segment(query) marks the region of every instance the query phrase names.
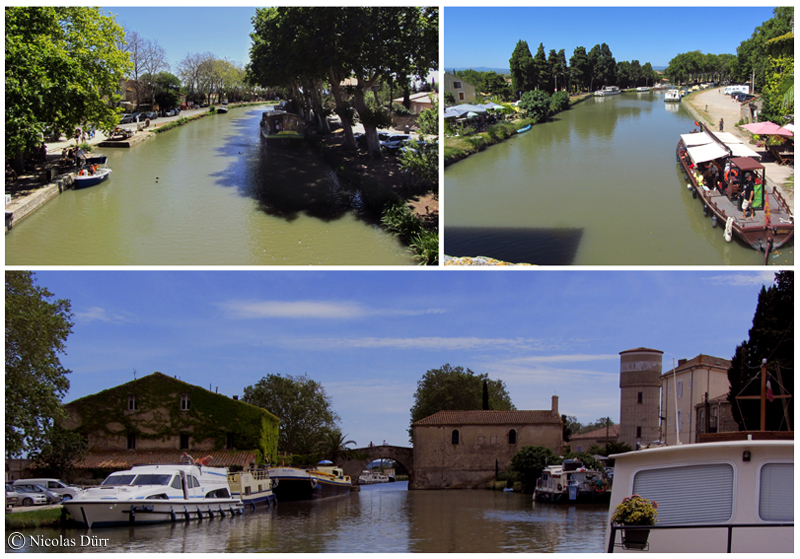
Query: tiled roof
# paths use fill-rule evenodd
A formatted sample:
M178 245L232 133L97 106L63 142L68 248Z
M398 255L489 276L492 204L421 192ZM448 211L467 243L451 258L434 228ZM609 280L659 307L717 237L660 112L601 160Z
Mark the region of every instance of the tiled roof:
M604 427L585 433L573 435L570 436L570 440L591 439L599 439L606 438L608 432L608 438L618 437L620 428L619 424L613 424L609 426L608 430Z
M686 361L685 363L679 365L674 369L676 373L698 367L706 367L715 368L723 370L728 370L731 365L731 361L726 359L701 354L694 358ZM672 369L662 374L662 377L672 374Z
M75 465L76 468L83 469L93 468L126 469L136 464L177 464L181 462L181 456L186 451L180 450L110 450L106 451L90 451L83 460ZM207 456L213 457L208 463L209 466L223 467L237 465L246 466L255 461L253 451L221 450L219 451L189 451L188 453L197 459Z
M432 425L487 425L510 424L545 424L560 423L560 417L557 412L549 410L528 410L514 411L484 410L467 411L445 410L422 419L414 423L415 426Z

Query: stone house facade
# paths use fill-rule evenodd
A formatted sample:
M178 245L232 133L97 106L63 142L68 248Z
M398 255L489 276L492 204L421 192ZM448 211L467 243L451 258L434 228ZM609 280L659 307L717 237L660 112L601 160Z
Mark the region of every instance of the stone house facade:
M69 417L61 426L81 433L88 441L88 455L79 467L90 468L113 462L115 467L138 462L178 462L184 451L196 458L208 455L213 457L210 465L221 466L246 460L275 461L277 446L279 419L266 410L185 382L157 372L138 379L65 404Z
M414 463L414 475L408 487L413 489L478 488L495 478L496 472L505 470L515 453L525 446L544 446L559 454L563 444L563 425L558 410L558 397L553 395L552 410L494 411L441 411L412 424Z
M456 104L467 103L473 101L476 95L474 86L464 81L460 78L445 71L444 78L444 91L453 94Z

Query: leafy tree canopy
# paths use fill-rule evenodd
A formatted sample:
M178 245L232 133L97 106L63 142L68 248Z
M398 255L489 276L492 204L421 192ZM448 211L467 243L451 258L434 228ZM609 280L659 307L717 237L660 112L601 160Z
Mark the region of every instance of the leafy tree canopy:
M341 431L337 430L330 430L325 433L323 438L317 443L317 447L324 458L336 463L341 459L347 459L354 455L354 451L347 446L358 443L352 440L345 440L346 435L342 435Z
M316 450L319 442L331 431L337 431L336 423L340 418L331 408L331 403L322 385L304 375L298 376L284 376L272 374L263 378L254 385L244 388L244 401L269 411L280 419L280 428L278 442L278 452L293 454L311 454Z
M5 352L6 356L5 375L5 400L6 458L17 457L27 452L37 452L46 444L49 432L57 420L66 416L60 402L70 387L67 375L70 371L61 366L59 353L65 353L65 343L73 325L69 301L63 299L51 301L52 294L47 289L35 285L33 272L24 271L7 271L5 286Z
M537 481L541 476L543 471L546 466L561 463L561 458L548 448L540 446L525 446L514 455L509 466L509 470L514 473L517 480L522 482L523 486L523 492L528 494L533 493Z
M119 49L124 33L112 16L103 15L98 8L80 7L6 7L5 12L6 37L5 50L5 108L6 154L17 154L19 165L23 151L38 145L43 131L47 128L70 132L83 122L92 122L105 129L113 128L118 122L117 112L107 100L115 100L120 81L131 66L127 53Z
M535 90L524 93L519 103L519 107L526 112L528 117L532 119L537 123L542 122L547 119L550 113L550 95L544 91L540 90Z
M414 404L411 410L411 423L415 422L443 410L483 410L483 382L487 383L489 395L489 410L512 410L516 409L513 405L502 380L491 380L486 373L477 374L470 370L445 364L442 368L429 370L424 375L417 383L417 389L414 395Z

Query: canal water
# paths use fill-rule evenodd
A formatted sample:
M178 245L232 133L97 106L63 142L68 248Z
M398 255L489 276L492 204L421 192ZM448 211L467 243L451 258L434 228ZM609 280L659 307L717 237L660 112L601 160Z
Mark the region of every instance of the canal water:
M533 503L530 495L482 490L407 491L407 481L365 487L349 496L314 502L289 502L238 517L149 526L100 529L91 531L39 529L22 531L27 543L21 551L36 552L115 551L138 552L265 552L403 553L594 552L602 552L608 505L558 505ZM81 546L81 535L107 539L100 547ZM31 535L68 544L47 546L31 544Z
M694 119L681 104L665 103L663 95L654 93L625 93L615 96L590 98L531 130L444 169L444 251L451 256L487 256L510 262L561 265L762 265L764 255L736 241L726 244L721 227L714 228L710 218L704 218L700 201L693 198L674 155L680 134L694 130ZM787 246L770 256L770 264L793 265L793 246Z
M404 265L416 263L408 249L375 224L360 218L351 199L329 167L311 150L290 151L265 148L259 138L259 121L266 107L232 109L228 114L209 116L164 133L131 148L100 148L96 151L108 155L112 178L98 186L63 193L14 227L6 236L6 265Z

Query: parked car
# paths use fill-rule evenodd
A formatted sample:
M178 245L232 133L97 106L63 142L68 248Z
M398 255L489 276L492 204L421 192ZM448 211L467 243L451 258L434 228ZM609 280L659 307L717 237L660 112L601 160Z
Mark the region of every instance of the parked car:
M5 484L6 502L6 508L12 507L18 504L19 496L18 492L14 490L13 485Z
M366 149L367 145L366 136L364 133L358 132L353 135L357 144L362 148ZM382 146L385 141L389 139L391 135L386 132L379 132L377 133L379 144Z
M43 493L34 491L20 486L14 486L18 494L18 505L23 506L46 505L49 501L47 495Z
M120 124L124 124L133 123L135 120L135 114L124 114L120 120Z
M396 153L411 140L411 136L406 134L397 134L392 136L380 145L383 150L389 153Z
M171 109L171 110L166 111L164 116L166 117L170 117L178 115L175 109Z
M14 481L12 485L28 485L33 484L41 486L47 490L58 494L65 500L73 498L82 491L80 488L66 484L66 483L58 479L52 478L30 478L28 479L22 479Z
M22 489L45 494L47 498L48 504L56 504L62 502L62 496L59 494L52 491L49 491L42 486L37 484L21 484L13 486L18 490L22 487Z
M158 113L156 112L147 112L146 115L146 117L150 119L151 121L157 119L158 117Z

